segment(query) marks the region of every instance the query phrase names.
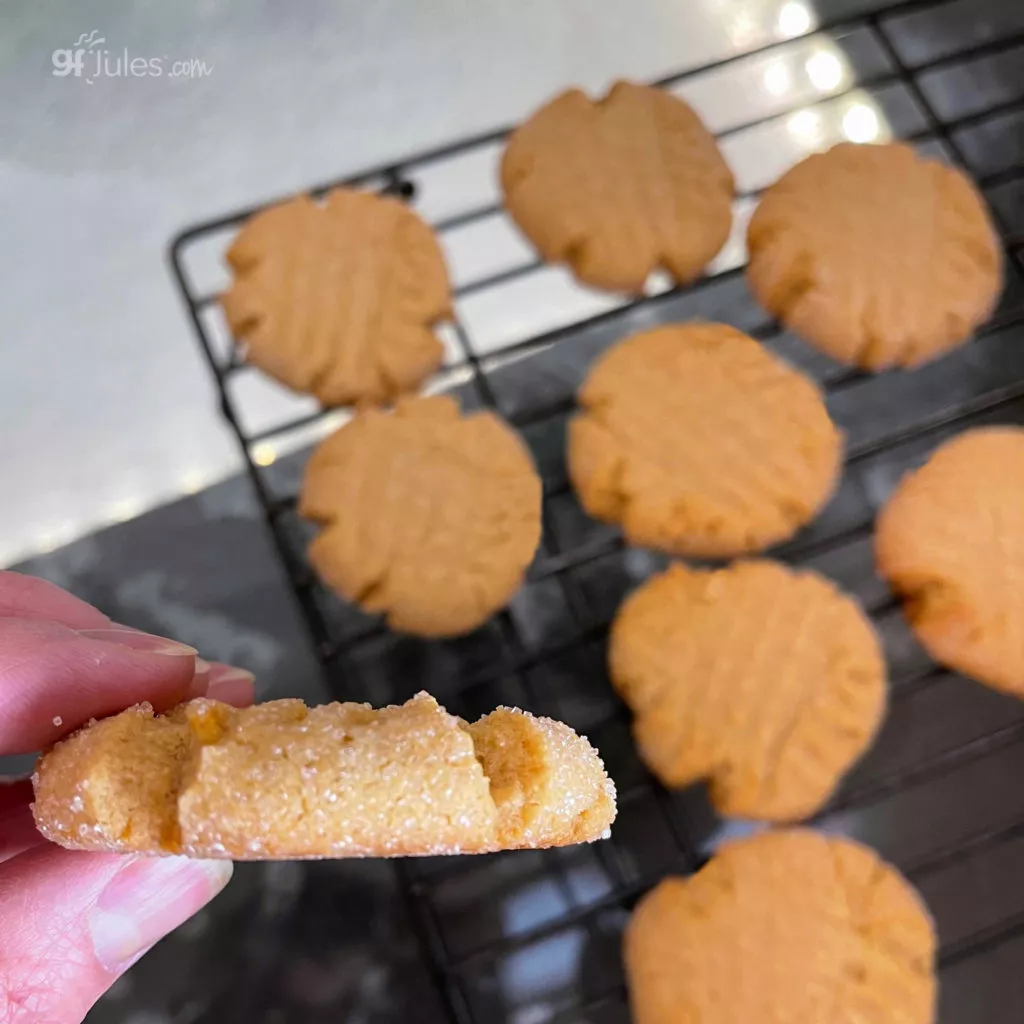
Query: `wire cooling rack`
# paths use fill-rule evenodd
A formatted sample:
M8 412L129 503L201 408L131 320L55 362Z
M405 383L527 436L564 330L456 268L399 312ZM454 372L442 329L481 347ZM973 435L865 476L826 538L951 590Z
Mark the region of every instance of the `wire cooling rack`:
M332 689L339 698L391 704L427 688L452 711L471 719L503 702L551 715L590 735L618 784L620 812L612 840L586 848L398 863L423 948L454 1022L624 1021L628 1017L619 948L622 927L636 898L667 873L694 871L722 838L745 827L716 820L699 790L668 794L640 766L630 740L628 716L606 681L602 640L621 596L664 563L646 552L625 548L617 531L587 519L572 496L563 465L564 431L576 388L596 354L635 329L691 318L721 319L755 335L822 382L833 418L848 434L847 468L840 491L818 520L774 555L824 571L865 603L884 641L894 688L889 717L874 748L817 823L861 839L901 867L922 891L937 918L941 934L942 1022L1024 1020L1024 745L1024 705L931 664L906 630L896 604L872 571L871 520L898 478L953 432L986 422L1024 422L1024 6L983 0L897 4L884 10L866 0L860 15L660 81L692 102L715 130L740 182L734 236L702 282L683 290L654 281L643 299L628 302L578 288L560 269L541 267L501 213L493 177L504 131L495 131L346 179L345 184L397 193L416 205L440 235L455 278L458 320L446 337L449 358L433 387L456 389L465 407L494 407L525 435L545 481L544 540L526 584L508 609L471 636L443 643L399 636L339 601L319 585L303 559L310 528L295 514L296 492L308 444L339 418L277 393L252 416L253 396L268 385L239 359L216 308L223 250L252 208L186 230L172 243L172 264L204 355ZM750 298L742 279L742 236L756 193L801 155L842 139L901 137L966 168L986 194L1006 246L1007 284L1001 306L973 343L919 371L871 376L834 364L773 324Z

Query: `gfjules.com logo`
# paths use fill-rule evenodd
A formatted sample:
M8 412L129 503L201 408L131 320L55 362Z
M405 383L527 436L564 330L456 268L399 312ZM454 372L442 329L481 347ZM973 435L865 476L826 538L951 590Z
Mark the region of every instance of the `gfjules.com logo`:
M57 77L73 77L83 79L88 85L101 78L203 78L212 74L213 65L197 58L172 59L166 54L152 57L134 56L126 48L116 51L105 48L106 38L95 29L88 33L82 33L72 48L55 49L52 54L52 74Z

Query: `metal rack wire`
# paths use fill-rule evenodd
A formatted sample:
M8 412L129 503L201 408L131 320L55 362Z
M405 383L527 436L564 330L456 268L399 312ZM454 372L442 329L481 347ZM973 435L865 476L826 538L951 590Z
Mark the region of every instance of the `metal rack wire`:
M849 80L823 103L863 89L897 134L965 167L988 197L1007 248L1007 289L999 311L971 345L917 372L867 376L815 355L765 317L744 290L741 267L729 267L688 289L669 289L487 350L462 317L455 323L446 375L466 405L493 407L520 429L532 447L545 480L544 541L524 589L508 609L471 637L442 643L400 638L326 594L302 559L307 534L295 512L295 472L304 454L266 468L253 456L257 446L321 422L324 412L312 411L268 428L249 429L230 383L246 370L236 351L219 341L208 317L217 295L189 269L194 248L227 237L254 209L241 210L182 232L170 247L173 270L254 487L334 693L340 698L392 703L426 687L454 712L472 717L504 702L560 717L588 734L601 751L620 789L620 816L612 841L583 849L398 864L424 948L454 1022L620 1021L627 1018L618 936L634 900L666 873L694 871L724 835L740 827L715 821L700 793L667 794L639 765L629 739L628 716L604 678L601 645L613 609L625 591L661 565L659 558L625 548L617 532L587 521L575 503L561 464L562 434L576 384L596 352L641 326L699 316L727 320L761 338L822 381L833 416L848 433L847 471L840 492L819 520L775 555L822 569L863 600L883 636L893 681L892 712L875 748L819 820L820 826L859 836L903 868L928 897L942 934L943 1021L974 1019L985 1005L989 1021L1024 1019L1024 1000L1006 953L1024 948L1024 888L1012 867L1014 854L1024 855L1024 800L1015 781L1024 767L1024 705L934 667L907 634L896 604L873 574L870 547L873 514L899 475L950 433L981 422L1024 422L1024 55L1024 17L995 2L909 0L817 31L850 56ZM345 179L344 184L385 190L415 201L423 168L486 151L506 134L498 130ZM457 306L545 272L530 258L464 282L456 290ZM658 84L683 90L704 76L807 41L788 40L664 79ZM500 207L485 201L434 219L441 237L501 216ZM780 124L794 109L780 107L728 127L722 139ZM973 34L958 30L966 17L983 27ZM315 195L342 181L311 188Z

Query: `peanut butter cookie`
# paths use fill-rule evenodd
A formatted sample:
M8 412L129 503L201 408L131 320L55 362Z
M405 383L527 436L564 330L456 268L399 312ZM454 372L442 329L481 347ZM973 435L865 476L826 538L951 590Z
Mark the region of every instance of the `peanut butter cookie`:
M748 226L749 285L762 304L786 325L833 358L874 371L919 365L963 343L993 312L1002 287L1002 257L999 241L980 195L965 174L938 161L922 158L907 144L865 145L842 143L798 163L765 192Z
M625 934L625 961L634 1024L792 1024L796 1021L834 1024L933 1024L936 1014L936 942L934 925L919 895L898 872L865 847L845 839L799 830L765 833L724 845L707 865L693 877L665 879L638 904Z
M456 635L476 628L507 602L520 585L541 537L541 483L526 448L508 426L488 411L462 416L456 402L447 396L402 400L394 412L364 410L319 446L307 465L299 511L325 527L310 547L310 558L322 578L340 594L371 612L385 612L391 628L426 636Z
M732 219L733 177L711 134L688 104L663 90L619 81L602 100L594 102L578 89L566 90L539 110L511 135L501 163L501 181L508 211L547 262L567 262L578 279L596 287L640 293L650 272L660 267L685 284L699 275L728 239Z
M882 718L886 699L885 663L875 633L859 605L824 578L808 571L796 572L779 563L763 560L738 563L712 572L676 565L645 583L624 602L612 625L609 652L611 681L635 713L634 732L642 758L667 786L685 786L707 778L713 805L725 816L796 822L822 808L843 775L869 745Z
M409 207L393 198L339 188L317 202L305 195L263 210L245 224L226 255L236 277L221 301L228 323L247 360L295 391L313 393L325 407L365 402L384 403L415 389L440 366L444 349L430 327L451 315L451 295L445 262L433 232Z
M991 686L1024 697L1024 428L994 427L966 431L941 446L920 469L906 475L879 516L876 529L876 555L879 572L904 599L904 609L918 639L935 660Z
M632 543L690 556L725 557L757 551L788 538L812 518L832 494L841 468L842 436L830 420L818 387L747 335L723 324L691 324L664 327L634 335L601 356L577 395L581 411L569 425L568 467L584 509L599 520L621 524L626 537Z
M565 845L603 838L615 815L615 790L590 743L561 723L502 707L470 726L449 714L424 692L402 705L375 710L364 704L344 703L308 708L299 700L277 700L242 710L201 698L156 716L147 704L85 727L44 754L34 777L36 824L49 839L72 849L254 860L471 853Z

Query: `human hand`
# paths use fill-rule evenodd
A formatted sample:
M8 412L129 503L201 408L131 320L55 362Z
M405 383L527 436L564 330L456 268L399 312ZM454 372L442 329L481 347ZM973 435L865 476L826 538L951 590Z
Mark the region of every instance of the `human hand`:
M189 918L225 886L233 870L230 862L167 857L153 858L68 851L46 841L35 828L30 809L32 790L30 780L0 780L0 1024L72 1024L81 1020L98 997L154 943ZM159 710L203 694L241 707L253 702L253 677L249 672L203 661L188 646L116 625L96 609L47 582L10 572L0 572L0 755L32 752L47 746L92 718L109 715L146 700Z

